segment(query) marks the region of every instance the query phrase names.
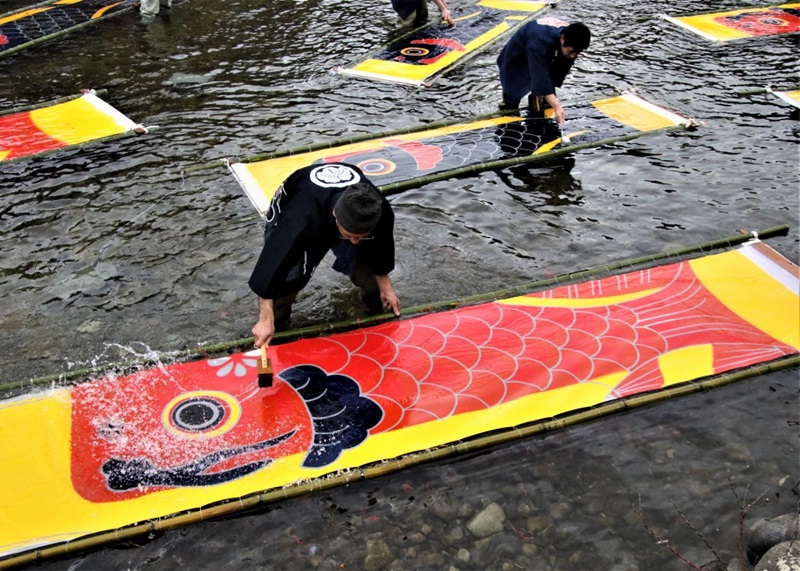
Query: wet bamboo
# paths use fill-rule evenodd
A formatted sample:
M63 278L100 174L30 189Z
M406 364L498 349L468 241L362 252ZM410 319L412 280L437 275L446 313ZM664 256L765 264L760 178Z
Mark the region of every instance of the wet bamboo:
M67 96L61 98L40 103L15 108L2 112L0 116L5 116L29 111L63 103L82 97L86 93L81 93ZM107 92L105 89L94 90L95 95L102 96Z
M661 260L677 258L738 245L752 239L752 234L740 233L727 237L686 247L625 260L593 268L580 270L530 282L504 289L451 300L410 307L404 310L404 320L421 314L450 309L466 305L491 301L515 295L522 295L541 288L582 280L602 274L657 262ZM100 366L64 372L0 385L0 392L51 383L63 384L110 370L124 370L142 366L156 361L188 359L240 349L253 345L253 336L236 340L210 344L187 350L170 353L156 353L152 359L111 363ZM273 343L278 344L298 339L345 331L354 328L373 325L396 319L392 314L381 314L349 320L300 328L276 333ZM788 225L779 225L754 232L761 240L788 234Z
M54 153L78 149L103 141L110 141L137 135L144 134L135 129L133 129L126 132L91 140L65 146L29 155L22 156L0 162L0 164L4 165L16 162L50 155ZM145 127L145 132L149 132L158 128L157 126Z
M799 89L799 87L775 88L771 86L765 86L767 87L737 92L737 96L747 96L770 93L791 91L795 91Z
M0 571L48 559L67 556L119 542L140 540L156 533L211 519L240 513L279 501L393 473L411 467L505 444L565 428L620 412L727 385L741 380L800 366L800 355L793 355L779 360L693 381L689 381L667 388L640 395L635 395L556 417L538 420L423 451L338 472L287 486L229 500L205 507L126 527L93 535L11 556L0 561Z
M385 185L377 187L385 194L391 195L434 182L456 177L491 170L497 170L523 164L548 161L583 150L617 143L642 137L647 135L685 129L690 128L685 125L678 125L655 130L643 132L637 132L592 142L570 145L564 145L544 153L497 160L436 173L417 178Z

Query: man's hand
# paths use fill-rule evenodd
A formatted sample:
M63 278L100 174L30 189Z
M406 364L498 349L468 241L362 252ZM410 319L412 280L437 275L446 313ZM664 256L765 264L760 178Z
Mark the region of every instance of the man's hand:
M381 302L384 309L388 311L392 311L396 316L400 316L400 302L393 289L391 282L391 280L387 274L382 276L375 276L379 289Z
M565 114L564 109L559 105L557 108L553 108L554 114L559 126L563 126L566 117Z
M554 116L559 126L563 126L566 116L564 110L555 94L550 94L545 96L545 99L551 108L554 114Z
M433 0L439 9L441 14L441 21L447 24L452 27L454 24L449 8L447 5L445 0Z
M454 27L455 23L451 16L449 9L445 8L441 13L441 20L442 22L450 27Z
M270 299L259 298L259 320L252 329L252 333L254 337L254 345L259 348L263 345L269 345L275 333L273 305L273 301Z

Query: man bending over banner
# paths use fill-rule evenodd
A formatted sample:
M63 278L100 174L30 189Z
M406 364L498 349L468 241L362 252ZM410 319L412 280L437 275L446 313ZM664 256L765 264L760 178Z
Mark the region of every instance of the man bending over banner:
M299 291L307 285L315 269L330 249L336 257L332 268L350 277L352 282L362 289L362 299L372 311L390 310L399 315L400 303L393 289L389 274L394 268L394 214L388 201L357 167L340 162L301 168L288 177L275 194L268 209L263 248L249 281L249 286L259 297L259 318L252 330L257 347L270 343L277 327L288 325L292 305Z
M497 60L503 94L501 109L517 109L522 98L529 92L529 106L532 113L543 113L545 106L551 107L560 126L566 117L564 111L555 93L555 88L561 86L579 54L590 45L591 33L587 26L580 22L571 24L557 18L547 17L526 23L516 32L502 50Z
M428 19L428 11L427 0L392 0L392 4L393 8L398 15L398 24L403 27L415 26L420 25ZM441 17L442 21L451 25L453 24L449 9L445 0L433 0L441 12Z

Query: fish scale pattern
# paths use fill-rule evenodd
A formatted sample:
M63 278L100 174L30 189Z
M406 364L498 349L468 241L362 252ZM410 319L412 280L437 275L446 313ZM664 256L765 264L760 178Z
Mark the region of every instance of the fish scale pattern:
M385 415L373 432L387 431L497 406L525 396L586 383L599 383L607 388L607 400L662 388L665 381L662 358L682 349L704 347L712 349L714 374L767 359L774 359L797 352L744 321L713 296L695 276L689 263L685 262L516 298L312 340L306 340L275 348L280 364L324 363L327 372L356 379L364 393L380 405Z
M559 139L562 134L554 121L539 119L521 119L519 120L457 133L445 134L413 142L387 140L384 147L362 152L330 156L318 159L312 164L323 164L327 162L343 162L357 166L370 177L373 183L380 186L405 181L415 177L420 177L467 167L483 165L495 161L530 156L545 145ZM581 104L570 110L569 132L582 132L580 140L582 144L632 133L635 129L616 121L612 122L590 104Z
M51 4L43 7L25 10L28 14L12 20L9 16L0 19L11 20L0 24L0 56L5 51L31 43L68 30L96 19L130 9L133 5L131 1L109 0L82 0L72 4Z

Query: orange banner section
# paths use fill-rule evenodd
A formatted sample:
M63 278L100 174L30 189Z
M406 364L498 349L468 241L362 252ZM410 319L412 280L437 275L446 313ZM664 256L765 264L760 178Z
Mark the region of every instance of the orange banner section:
M754 37L797 33L800 29L800 2L774 6L742 9L723 12L677 17L662 15L663 18L708 40L721 42Z
M350 331L270 347L275 382L271 388L258 388L256 351L150 369L122 378L109 377L0 402L0 482L0 558L83 536L292 485L490 433L505 430L618 399L792 355L800 350L799 269L757 240L735 250L663 266Z
M71 146L107 138L144 128L129 119L93 93L90 92L68 101L40 107L24 112L0 116L0 161L11 160L35 155Z

